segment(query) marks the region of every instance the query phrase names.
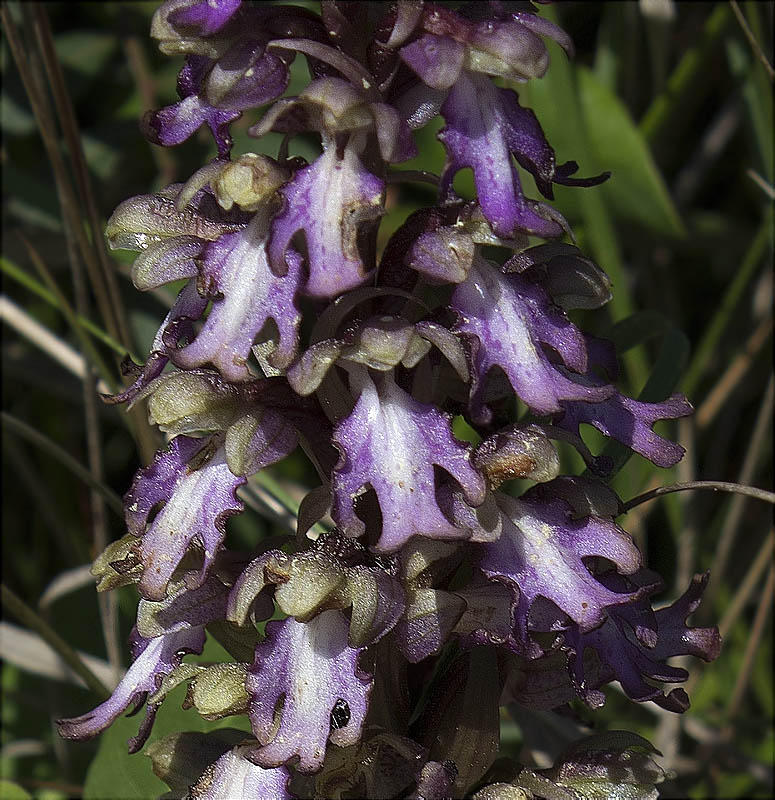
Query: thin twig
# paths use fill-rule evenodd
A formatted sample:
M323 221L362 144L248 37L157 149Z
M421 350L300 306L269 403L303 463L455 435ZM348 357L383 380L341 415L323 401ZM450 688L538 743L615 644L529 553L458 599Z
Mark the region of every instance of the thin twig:
M92 342L82 329L78 322L76 313L73 309L51 274L45 263L31 243L21 233L17 231L18 236L24 245L35 268L48 288L57 298L60 309L77 337L84 355L87 359L99 372L112 391L116 390L117 386L113 380L111 371Z
M736 483L712 481L691 481L693 482L680 483L664 487L660 487L637 496L623 504L621 513L627 513L630 509L659 496L676 492L690 490L707 490L728 492L752 497L775 505L775 493L755 487Z
M97 405L95 375L93 370L88 370L82 385L82 393L84 404L84 422L89 469L96 485L103 485L105 480L101 430ZM118 629L118 601L115 593L100 593L97 598L99 614L103 637L109 662L116 676L120 675L121 665L121 648ZM107 525L105 503L101 493L92 487L89 497L91 514L92 545L95 553L102 553L108 545ZM77 312L86 317L88 310L88 293L83 274L77 263L77 256L72 238L68 237L67 244L73 269L71 273Z
M31 502L29 516L40 515L43 523L58 545L62 564L77 564L90 557L88 550L84 545L80 537L72 534L61 515L57 514L47 486L40 478L40 470L20 442L11 437L5 437L2 446L3 452L10 460L10 467L14 475L22 484L29 494Z
M29 60L17 28L6 4L0 4L0 16L12 54L30 102L54 177L66 237L74 239L81 258L86 266L91 286L94 292L100 314L111 336L120 341L123 337L112 309L113 304L112 293L106 283L95 249L89 241L82 221L84 216L64 162L56 134L56 128L38 65ZM155 437L147 422L142 416L142 409L138 408L128 414L130 428L144 462L149 462L155 449ZM71 257L71 270L80 269L79 259ZM111 383L111 376L101 371L102 377ZM28 16L32 13L25 5L21 10ZM101 236L100 231L94 230L94 236ZM31 51L33 60L37 55Z
M69 230L76 238L81 256L86 264L101 314L111 336L120 339L111 308L111 302L92 248L86 236L82 223L82 215L79 209L79 203L70 181L56 136L56 128L39 74L28 59L17 29L7 5L3 4L0 8L0 12L8 43L30 103L47 156L52 169L63 221L69 224Z
M768 250L772 228L772 213L769 209L765 214L760 226L731 282L725 292L716 312L708 325L695 349L692 359L684 375L681 389L690 398L703 377L712 358L717 352L719 343L745 289Z
M74 797L83 797L84 786L79 784L45 780L30 778L16 778L17 782L22 786L34 790L39 789L43 790L48 789L65 796Z
M87 373L87 363L83 356L62 340L57 337L25 311L4 295L0 295L0 318L25 338L79 379L83 380ZM97 383L97 390L102 393L109 393L112 389L100 378Z
M433 173L423 170L391 170L386 177L387 183L391 184L405 182L417 182L426 183L437 187L439 183L439 177Z
M772 332L773 322L771 318L765 318L759 325L746 343L742 351L730 364L714 386L708 393L694 416L697 428L701 430L707 427L724 405L730 393L739 383L745 373L752 364L756 356Z
M674 185L673 195L678 206L683 209L690 205L704 177L721 155L738 128L741 117L741 103L739 94L736 90L726 101L705 130L696 149L686 165L680 170Z
M64 314L58 296L16 264L4 256L0 256L0 270L8 276L42 299L47 303ZM81 327L108 347L121 358L127 354L127 349L89 319L76 314L75 319ZM129 354L136 363L141 359L130 349ZM168 302L166 308L170 307L172 302Z
M732 500L721 531L711 567L712 579L707 590L705 600L700 611L700 619L709 617L715 605L715 601L727 563L745 504L745 495L741 493ZM747 485L754 476L761 452L767 441L767 429L771 422L773 401L775 394L775 375L770 380L760 407L739 477L739 483Z
M749 43L754 54L763 65L771 82L775 79L775 71L763 52L759 43L756 39L738 5L737 0L730 0L729 3L735 16Z
M720 635L723 639L729 633L752 594L765 570L770 563L775 545L775 531L771 528L763 546L750 566L743 580L739 585L732 600L718 625Z
M137 36L129 36L122 41L128 67L136 85L143 109L153 109L158 105L154 79L149 69L143 48ZM158 168L161 185L165 186L174 182L177 171L176 161L172 149L164 147L151 147L151 153Z
M743 659L731 697L726 710L727 719L734 717L742 700L749 682L755 656L764 631L765 625L772 606L773 595L775 591L775 567L771 565L765 588L763 592L756 612Z
M75 650L32 609L4 584L2 584L2 599L4 607L22 623L40 635L57 653L68 666L83 679L89 688L103 699L107 699L111 693L105 686L84 663Z
M677 564L675 580L675 587L679 593L690 582L695 570L697 531L697 520L692 503L694 495L679 495L678 499L683 511L684 523L678 535L677 550ZM696 482L696 441L694 421L690 417L678 420L678 440L685 444L686 454L677 466L679 482L683 485L690 485Z
M0 658L26 672L46 679L46 685L61 697L60 687L52 685L59 682L72 683L87 688L82 678L73 672L62 660L56 651L37 633L23 626L0 619ZM83 662L106 687L111 690L117 686L126 671L123 671L118 680L108 662L103 659L80 650L75 650ZM51 624L51 620L43 618L46 623ZM58 718L64 715L60 712Z
M775 188L770 184L757 172L751 168L746 170L746 175L750 178L763 190L770 200L775 200Z
M45 6L41 4L35 4L33 11L36 35L55 103L60 123L70 155L77 188L92 231L92 243L110 301L118 337L128 351L132 346L130 331L119 292L115 274L106 249L87 166L84 156L80 133L70 97L55 49Z
M89 486L101 492L107 501L110 508L123 519L123 504L120 497L105 485L97 482L88 470L62 448L54 442L27 424L6 412L0 412L0 419L4 428L9 432L16 434L44 450L59 461L76 476Z

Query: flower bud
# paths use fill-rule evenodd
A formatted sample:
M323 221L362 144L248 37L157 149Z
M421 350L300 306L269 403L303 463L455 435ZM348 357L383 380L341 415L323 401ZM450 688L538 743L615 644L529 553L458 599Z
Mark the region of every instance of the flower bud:
M532 425L523 428L512 426L502 430L480 443L474 451L472 460L476 468L485 475L491 488L495 489L505 481L515 478L525 478L543 482L551 480L559 474L560 466L558 453L544 432L536 426Z
M245 211L255 211L265 199L272 195L288 179L288 172L267 156L250 153L242 154L236 161L229 162L214 181L212 187L219 204L226 210L230 210L234 202Z

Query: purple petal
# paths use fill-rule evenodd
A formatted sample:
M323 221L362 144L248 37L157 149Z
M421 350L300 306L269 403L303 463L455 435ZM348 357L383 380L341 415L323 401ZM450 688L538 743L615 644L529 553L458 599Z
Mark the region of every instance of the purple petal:
M484 379L489 369L496 364L502 368L519 397L535 412L541 414L555 413L561 409L560 401L566 399L602 400L611 394L613 387L593 387L574 382L560 372L549 360L542 347L542 343L549 345L559 354L566 366L582 373L586 368L586 344L583 335L560 310L552 306L546 293L539 287L516 274L505 275L495 266L477 257L466 281L456 287L450 305L458 314L458 321L453 329L477 336L479 343L473 355L474 378L471 388L472 405L478 409L484 389Z
M202 94L205 103L220 110L236 112L262 106L279 97L285 92L289 81L289 72L286 63L276 55L265 51L264 42L254 38L238 40L213 66L203 83Z
M282 766L266 770L250 761L251 748L247 746L238 746L227 752L208 768L191 789L191 796L201 800L255 800L259 798L272 798L272 800L289 800L294 797L288 790L290 775L287 769Z
M423 81L430 88L438 90L446 90L453 86L457 80L463 67L465 52L465 47L460 43L448 38L426 34L400 49L401 57Z
M305 235L309 276L303 291L315 297L334 297L365 282L369 276L358 252L358 233L362 224L382 214L382 194L384 183L364 169L358 157L351 148L345 148L342 158L337 155L337 149L332 143L315 162L297 172L293 179L280 191L286 203L283 211L274 218L268 249L269 262L277 275L285 274L287 250L294 235L301 230Z
M498 541L483 545L480 569L490 578L520 591L517 618L518 630L523 641L527 640L528 616L532 605L539 596L548 599L577 623L581 630L587 631L601 624L605 618L604 609L613 605L631 602L639 592L616 592L606 587L590 573L582 559L591 556L601 556L613 562L620 571L626 574L634 573L640 565L640 554L627 533L610 521L600 518L573 519L570 507L560 500L541 503L533 501L518 500L506 495L498 495L498 502L503 512L503 533Z
M212 439L196 439L178 435L165 450L158 453L151 465L139 471L124 499L126 521L130 534L143 537L141 551L144 570L138 589L145 598L158 601L164 599L168 582L192 542L204 550L204 562L198 581L202 583L225 535L225 525L228 517L241 512L245 506L236 498L236 490L246 479L234 475L228 470L223 445L213 448ZM165 504L148 526L148 518L153 508L160 503ZM194 460L200 463L192 467Z
M256 337L270 318L275 322L280 337L270 358L271 363L278 368L286 367L295 357L301 316L293 298L301 277L300 258L295 252L288 253L285 276L279 277L273 273L268 264L265 247L265 222L258 213L253 223L240 233L225 235L206 247L201 268L201 279L208 289L208 294L222 297L216 300L200 332L191 344L172 353L173 361L182 368L191 369L211 363L229 381L249 380L252 376L246 364Z
M229 124L241 116L241 111L219 109L208 104L197 95L191 95L179 102L156 111L148 112L142 120L142 128L145 135L152 143L164 146L173 146L184 142L204 124L208 124L215 140L220 156L228 156L232 141L229 131Z
M679 462L685 452L683 447L667 440L652 431L651 426L658 420L679 418L692 414L693 408L683 395L677 393L661 403L643 403L617 393L601 402L574 402L562 403L565 411L557 425L576 434L581 423L591 424L600 431L624 444L661 467L670 467Z
M522 194L519 178L511 160L511 155L534 177L537 187L545 197L553 198L552 184L591 186L601 183L609 177L608 173L586 179L570 178L578 166L573 162L557 167L553 148L549 144L534 113L520 106L517 95L512 90L495 88L489 79L466 72L450 94L441 110L448 125L439 135L448 152L448 161L442 176L441 191L450 193L454 173L467 166L472 168L482 210L499 235L512 235L517 229L549 238L561 235L557 225L534 213Z
M198 36L210 36L223 28L239 8L242 0L197 0L177 7L166 16L168 20L173 26L193 29L194 34Z
M334 504L331 515L347 536L358 537L364 532L365 525L356 515L353 508L354 499L367 483L376 491L382 512L382 531L377 547L388 552L398 549L414 534L438 538L466 538L467 533L455 527L439 509L435 495L434 464L444 469L459 482L469 502L476 506L485 500L485 481L470 464L468 448L454 438L448 418L432 407L416 401L399 387L390 375L386 373L379 391L365 370L359 373L360 397L352 413L334 430L334 441L342 453L342 462L333 475Z
M571 39L566 32L550 21L536 14L525 12L515 12L511 15L514 20L535 33L545 36L552 39L563 48L569 57L573 59L574 53L574 47Z
M447 124L438 136L447 150L447 161L441 179L440 190L443 196L451 193L454 175L461 169L469 166L473 171L478 197L482 210L498 235L507 237L521 231L552 239L563 235L561 226L534 213L524 198L517 171L512 162L512 152L519 141L518 134L504 107L504 99L509 96L509 90L498 90L489 78L464 71L450 93L441 110Z
M192 321L200 318L206 309L207 301L198 294L195 283L190 283L181 290L176 301L168 313L154 338L148 358L142 370L127 359L126 369L137 376L131 385L118 394L105 398L108 403L133 402L142 391L156 378L161 374L168 362L170 354L176 347L178 341L182 338L191 338L193 334Z
M653 614L655 636L643 636L632 624L650 610L647 599L639 601L634 609L629 606L609 609L608 619L597 629L587 632L571 629L564 634L571 655L569 666L577 691L583 696L587 690L594 689L611 680L618 680L629 697L638 702L653 701L665 709L680 713L689 707L688 697L682 689L674 689L666 695L646 680L668 683L683 682L689 677L686 670L670 666L666 660L672 656L692 654L708 661L717 657L720 649L720 638L716 628L688 628L685 623L686 617L696 609L708 579L708 573L695 576L687 592L672 605ZM586 648L593 648L602 666L601 674L593 680L586 674L583 654ZM622 580L619 575L612 579L618 583Z
M697 609L709 579L709 572L701 575L695 575L687 591L671 605L655 612L658 635L657 643L653 651L654 656L660 659L665 659L675 655L685 654L700 658L706 662L714 660L720 653L721 639L717 628L694 628L686 626L686 619Z
M299 757L298 770L305 773L316 771L322 766L328 740L342 748L359 742L372 681L358 669L359 650L347 646L348 626L346 618L339 611L325 611L307 623L300 623L291 618L267 624L267 637L256 649L256 658L247 678L246 687L251 696L250 715L253 732L262 745L253 755L254 761L265 767L279 766L295 756ZM285 697L278 729L274 724L276 707L281 697Z
M180 664L183 656L186 652L201 654L205 640L204 628L200 627L182 630L152 639L144 639L133 633L133 662L110 698L89 713L79 717L56 721L59 734L64 738L81 740L90 739L104 730L130 706L143 702L146 695L155 691L164 677ZM150 733L157 707L149 705L139 735L130 740L130 752L135 752L141 748Z

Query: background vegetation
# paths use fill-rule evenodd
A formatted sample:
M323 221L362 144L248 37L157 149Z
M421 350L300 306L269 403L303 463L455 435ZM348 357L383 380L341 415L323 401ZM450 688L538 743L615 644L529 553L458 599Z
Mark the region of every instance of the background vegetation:
M136 593L128 588L98 602L87 565L104 544L124 533L118 499L158 441L142 416L100 403L96 391L120 386L118 361L127 350L142 359L174 292L137 293L128 279L129 253L105 253L101 230L119 201L185 179L215 153L204 131L172 151L150 146L140 136L137 123L144 110L173 102L180 60L161 56L147 35L155 3L5 3L2 48L2 199L3 585L2 658L2 747L0 763L1 797L144 797L165 791L143 755L127 757L124 744L138 720L121 720L97 742L68 744L53 733L52 719L85 712L99 701L99 687L86 688L41 641L41 620L72 648L90 657L103 684L127 661L126 638L134 619ZM772 53L773 3L641 3L562 3L540 11L568 29L579 51L572 63L553 45L548 77L520 89L524 104L533 106L561 160L575 159L585 176L610 169L614 177L601 188L557 190L557 205L569 218L580 244L612 276L615 299L606 309L583 318L587 329L613 337L625 352L623 384L628 393L655 401L680 388L698 410L692 418L662 428L689 448L683 463L666 472L633 455L613 482L623 499L680 480L715 479L771 487L773 176ZM700 623L719 622L726 644L713 665L689 663L692 709L681 717L631 703L612 687L601 712L574 707L575 718L529 713L503 718L503 749L542 767L579 728L631 729L654 741L672 778L661 786L663 797L771 797L773 751L772 606L774 578L771 508L741 496L702 492L671 495L638 507L621 521L666 580L665 603L682 593L694 572L713 569ZM310 475L304 463L291 460L270 470L253 489L254 509L231 521L230 538L248 542L286 525ZM175 696L166 701L152 739L178 728L205 729L206 725ZM392 193L382 240L430 196L417 189ZM444 154L431 129L420 132L421 167L438 173ZM237 124L235 153L276 148L270 137L258 144L246 136L248 117ZM304 82L306 70L299 58L290 94ZM298 140L297 153L313 156L310 141ZM602 443L587 431L593 450ZM568 469L580 467L567 452Z

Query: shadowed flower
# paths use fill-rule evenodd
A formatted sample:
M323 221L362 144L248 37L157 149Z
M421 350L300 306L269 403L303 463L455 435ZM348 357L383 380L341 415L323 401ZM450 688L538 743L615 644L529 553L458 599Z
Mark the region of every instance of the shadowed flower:
M669 657L689 654L709 662L719 655L721 640L716 628L692 628L686 626L686 619L698 607L709 577L706 573L694 576L688 590L670 606L652 613L646 599L629 606L609 608L607 620L596 629L585 632L575 626L564 633L565 647L570 652L569 669L577 692L583 697L611 680L618 680L629 697L638 702L652 701L669 711L684 712L689 708L689 698L682 688L673 689L667 694L645 680L673 683L687 681L688 671L667 664ZM594 650L602 667L596 680L592 681L587 674L583 655L586 648ZM599 577L600 581L618 591L625 591L629 582L620 575L609 573ZM651 618L651 625L636 624L644 618ZM653 591L657 586L647 587Z

